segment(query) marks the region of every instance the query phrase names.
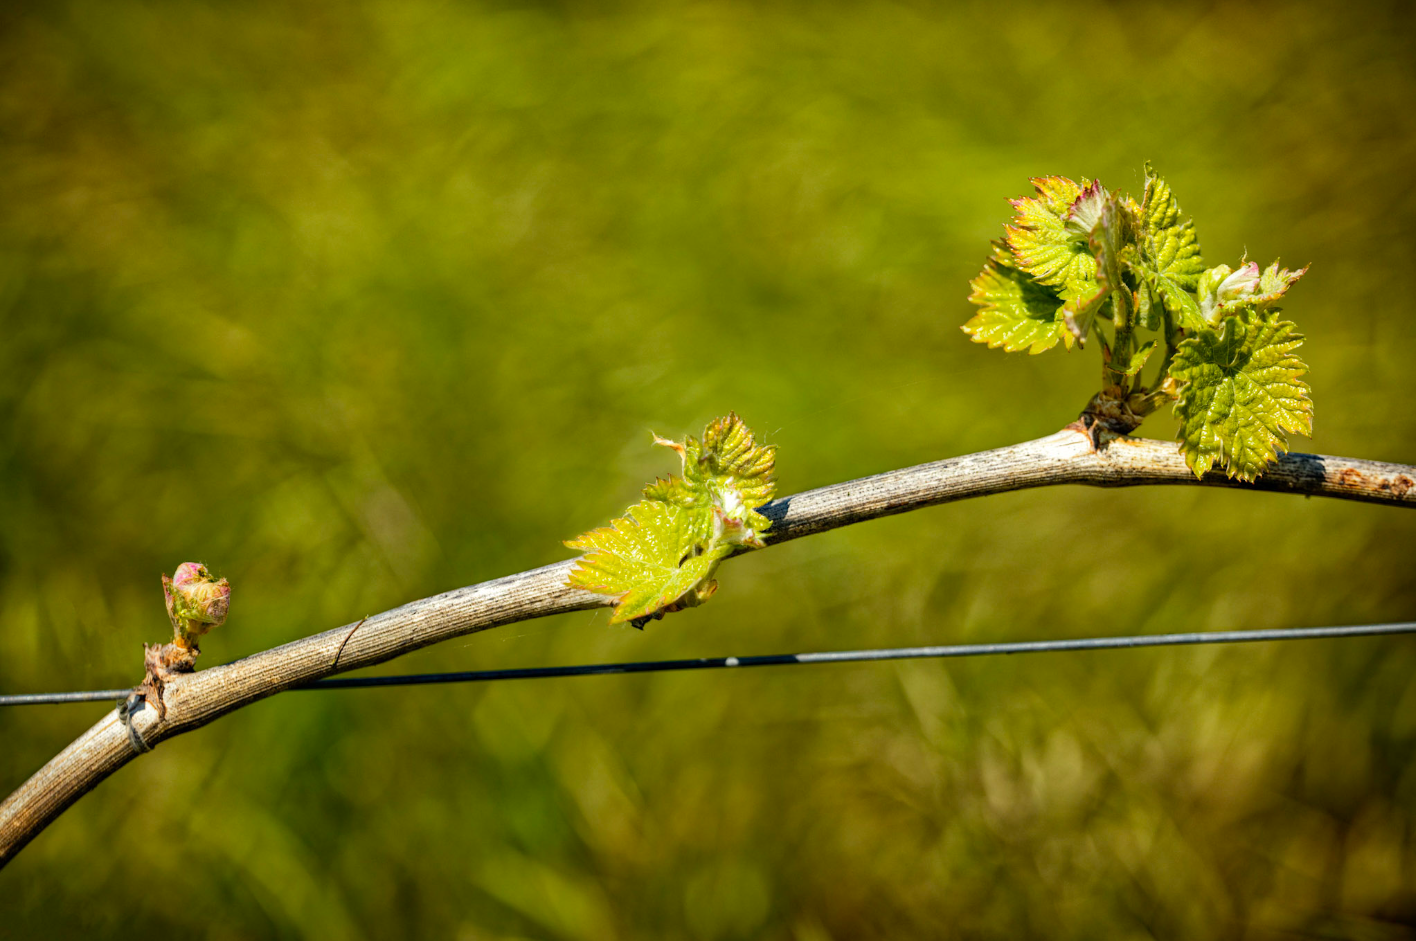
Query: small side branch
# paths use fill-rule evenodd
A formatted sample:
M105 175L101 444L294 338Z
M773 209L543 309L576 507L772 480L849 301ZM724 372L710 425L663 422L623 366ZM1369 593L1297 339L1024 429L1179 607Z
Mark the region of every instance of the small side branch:
M1246 484L1213 474L1197 481L1172 443L1103 435L1098 448L1085 430L1070 428L1047 437L991 451L906 468L781 498L761 509L773 523L768 546L863 521L971 497L1062 484L1116 487L1163 484L1215 486L1332 497L1416 508L1416 467L1321 455L1285 454L1256 483ZM148 748L265 697L331 675L378 664L423 647L466 634L542 616L609 605L611 599L566 586L574 559L440 594L225 665L175 677L164 688L165 716L138 702L126 718ZM116 710L111 711L0 803L0 867L84 794L137 755L129 729Z

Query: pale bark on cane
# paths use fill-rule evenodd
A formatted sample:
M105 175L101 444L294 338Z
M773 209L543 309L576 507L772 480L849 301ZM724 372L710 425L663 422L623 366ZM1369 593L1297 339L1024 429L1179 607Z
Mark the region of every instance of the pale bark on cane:
M970 497L1061 484L1113 487L1192 484L1332 497L1416 508L1416 467L1337 457L1286 453L1251 485L1213 474L1197 481L1172 443L1113 437L1098 449L1078 425L1053 435L1000 449L897 470L778 499L761 510L772 520L768 546L870 519ZM224 665L176 677L164 687L165 718L145 706L131 713L131 724L148 748L270 695L338 673L375 665L428 645L489 628L548 615L609 605L612 600L565 585L574 560L566 561L430 597ZM138 755L118 712L111 711L0 803L0 868L11 859L52 820L113 772Z

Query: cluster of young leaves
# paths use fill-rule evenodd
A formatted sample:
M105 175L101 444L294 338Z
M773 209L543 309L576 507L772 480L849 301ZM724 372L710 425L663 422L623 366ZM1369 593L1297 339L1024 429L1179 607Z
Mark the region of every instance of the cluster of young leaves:
M691 436L681 443L655 436L654 443L676 450L682 461L682 475L659 479L644 488L644 498L611 524L566 541L566 546L586 552L569 576L568 585L617 598L611 623L629 621L636 627L666 614L703 603L718 589L714 576L720 561L741 547L761 548L770 523L757 509L773 499L775 446L759 446L745 423L734 413L708 424L701 442Z
M1303 341L1292 322L1280 319L1278 302L1307 269L1288 271L1275 262L1265 270L1244 259L1236 271L1225 265L1206 268L1192 221L1183 216L1169 187L1147 164L1145 190L1141 201L1107 191L1099 181L1047 177L1032 180L1037 196L1010 200L1016 214L971 287L970 301L982 309L962 327L974 341L1007 351L1043 352L1061 343L1069 350L1095 337L1103 353L1103 388L1087 410L1119 433L1129 432L1161 404L1171 402L1180 421L1179 439L1188 465L1200 477L1217 463L1229 476L1253 481L1287 444L1287 433L1311 433L1312 406L1304 376L1308 368L1294 351ZM1142 373L1157 351L1164 351L1149 382Z

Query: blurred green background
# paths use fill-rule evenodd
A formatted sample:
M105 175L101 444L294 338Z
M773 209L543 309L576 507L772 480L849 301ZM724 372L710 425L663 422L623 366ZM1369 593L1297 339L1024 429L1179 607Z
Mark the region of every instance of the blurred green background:
M967 286L1030 176L1060 172L1137 193L1150 158L1197 221L1207 260L1313 263L1286 307L1306 335L1318 425L1298 449L1416 463L1411 276L1416 247L1416 24L1407 4L766 5L104 2L0 13L0 688L7 692L123 686L141 678L141 643L167 634L158 574L200 559L235 584L232 618L203 645L210 666L433 593L569 557L559 541L607 520L674 461L648 435L693 433L732 408L778 446L781 493L1048 434L1074 417L1096 386L1096 353L1007 356L966 341ZM164 745L79 802L0 875L0 933L13 937L605 939L1104 938L1409 938L1416 932L1416 640L1395 638L277 696ZM384 668L394 672L1163 631L1356 623L1416 617L1416 513L1341 502L1190 488L1058 489L995 496L821 535L732 562L712 603L636 632L591 612L520 624L419 652ZM101 715L95 705L0 710L0 791L8 792ZM1171 437L1167 414L1142 433Z

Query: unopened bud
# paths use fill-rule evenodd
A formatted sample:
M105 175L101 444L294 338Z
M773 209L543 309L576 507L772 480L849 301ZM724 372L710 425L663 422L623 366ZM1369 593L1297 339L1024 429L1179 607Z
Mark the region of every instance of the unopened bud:
M1202 314L1210 324L1218 324L1227 311L1235 309L1235 303L1252 299L1261 289L1261 274L1257 264L1248 261L1237 270L1232 270L1226 265L1221 265L1206 271L1200 276L1197 289Z
M167 609L174 628L176 642L180 647L194 648L199 637L224 622L229 607L230 587L226 579L216 579L202 564L189 562L181 564L172 577L162 576Z
M1256 262L1249 262L1230 274L1217 285L1216 294L1220 304L1250 296L1258 290L1261 279L1260 270Z
M720 544L739 545L751 548L762 548L766 545L757 531L741 518L741 514L731 515L716 505L712 510L713 516L713 541Z

